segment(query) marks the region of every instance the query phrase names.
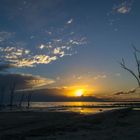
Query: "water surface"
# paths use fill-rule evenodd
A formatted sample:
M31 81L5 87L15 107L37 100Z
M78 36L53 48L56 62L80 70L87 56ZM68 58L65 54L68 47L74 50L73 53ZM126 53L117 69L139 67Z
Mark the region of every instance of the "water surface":
M100 112L114 109L118 108L127 107L134 105L139 105L139 102L31 102L31 108L35 109L39 109L41 111L57 111L61 112L59 111L67 112L65 111L70 112L77 112L83 114L87 114L92 113L92 114ZM26 105L26 103L23 104Z

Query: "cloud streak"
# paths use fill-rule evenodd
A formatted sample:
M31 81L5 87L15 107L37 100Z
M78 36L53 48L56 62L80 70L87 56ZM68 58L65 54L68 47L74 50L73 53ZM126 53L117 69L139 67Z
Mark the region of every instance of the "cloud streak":
M23 90L33 88L31 89L38 88L45 86L49 84L51 84L55 82L54 80L48 78L44 78L39 76L35 76L30 74L0 74L0 85L7 85L7 89L9 85L9 88L11 84L15 83L16 87L16 90Z
M138 88L134 88L136 89L131 89L131 90L124 92L126 91L120 91L113 94L115 95L125 95L135 93L139 92L140 89Z

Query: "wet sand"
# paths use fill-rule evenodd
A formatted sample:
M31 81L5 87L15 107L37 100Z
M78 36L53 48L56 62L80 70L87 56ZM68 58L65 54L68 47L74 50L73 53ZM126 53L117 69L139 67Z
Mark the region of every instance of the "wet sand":
M122 109L121 110L109 111L96 114L91 114L87 115L69 112L35 112L31 111L23 112L0 112L0 140L86 140L136 140L140 139L140 110Z

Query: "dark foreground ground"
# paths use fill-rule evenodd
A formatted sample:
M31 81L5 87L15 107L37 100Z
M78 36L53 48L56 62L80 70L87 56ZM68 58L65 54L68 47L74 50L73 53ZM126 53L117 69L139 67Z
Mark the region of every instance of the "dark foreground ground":
M75 113L53 112L10 112L8 113L0 112L0 140L86 140L139 140L140 138L140 111L136 110L127 109L123 110L119 110L111 111L94 115L83 115Z

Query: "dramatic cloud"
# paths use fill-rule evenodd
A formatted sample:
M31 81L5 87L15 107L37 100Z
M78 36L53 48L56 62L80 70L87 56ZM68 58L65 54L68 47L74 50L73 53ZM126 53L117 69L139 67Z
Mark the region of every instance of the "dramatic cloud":
M10 68L15 67L13 65L9 64L0 64L0 73L2 70L2 72Z
M66 39L53 39L53 38L49 41L45 43L40 44L38 47L34 47L33 51L31 48L29 49L28 45L25 43L11 40L11 38L15 35L11 36L11 33L5 32L0 32L0 46L1 44L0 51L0 61L4 63L8 63L16 67L34 67L39 64L48 64L54 61L67 55L71 56L75 52L74 49L76 46L80 46L85 44L86 42L86 38L82 37L78 38L73 37L70 37ZM27 48L28 46L28 50Z
M38 76L34 76L30 74L0 74L0 85L4 85L3 84L10 88L11 84L13 84L14 83L16 87L16 90L20 90L33 88L37 88L42 87L46 85L54 83L55 81L51 79L45 78Z
M10 46L3 48L4 47L0 47L0 51L1 55L2 58L11 59L12 60L13 59L17 59L30 53L30 50L24 49L25 48L20 48L15 46L13 47L8 47Z
M131 10L132 2L127 0L122 3L118 5L115 5L113 8L113 12L121 14L126 14L130 12Z

